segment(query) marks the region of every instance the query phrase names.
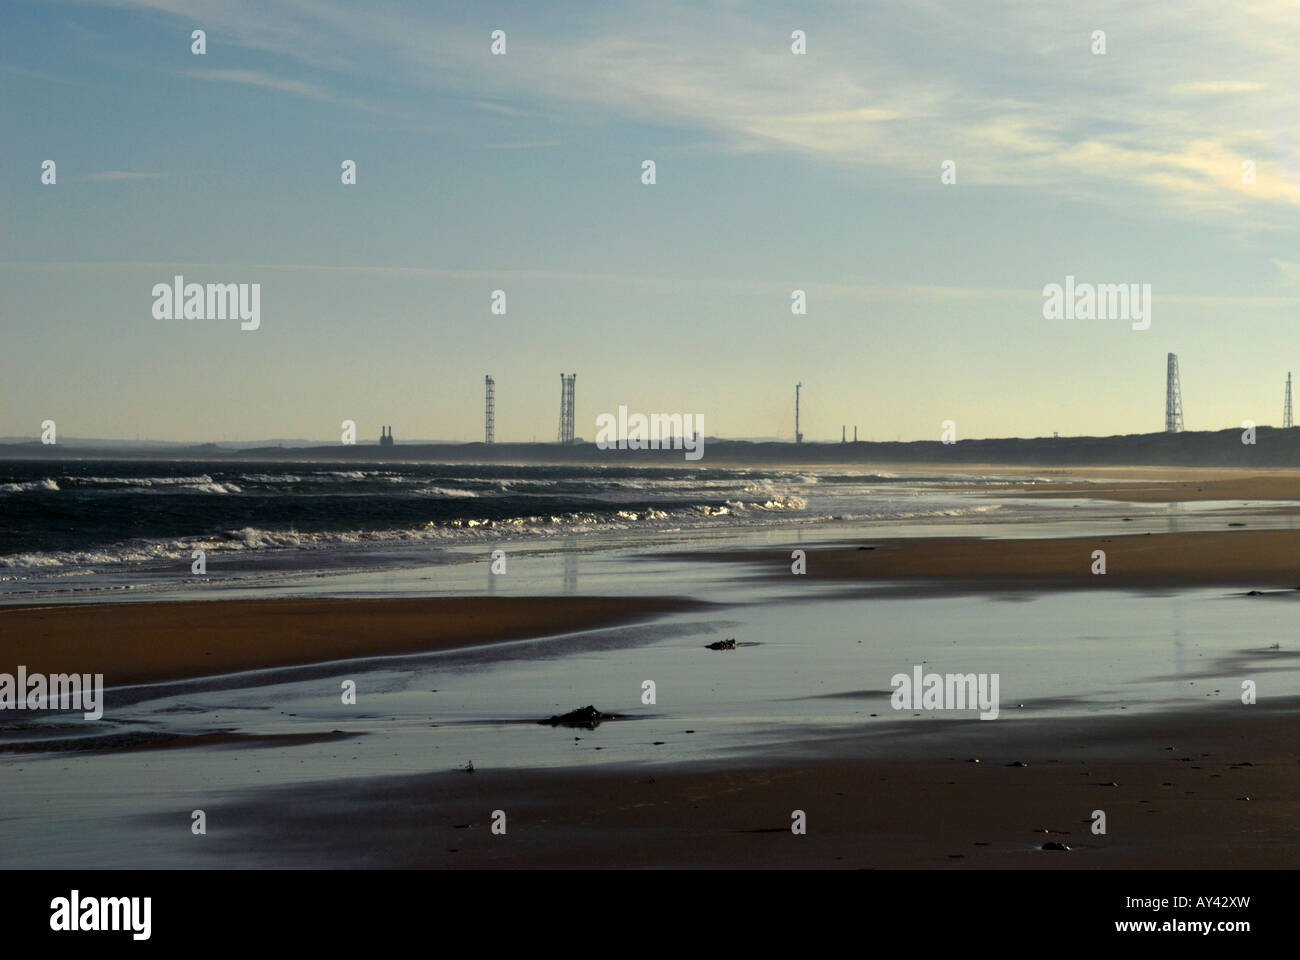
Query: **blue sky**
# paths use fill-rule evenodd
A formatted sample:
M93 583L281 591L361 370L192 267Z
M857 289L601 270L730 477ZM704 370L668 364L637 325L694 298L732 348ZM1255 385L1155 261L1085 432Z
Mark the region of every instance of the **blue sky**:
M317 2L234 3L164 0L80 3L8 1L0 11L0 435L38 435L42 419L55 419L62 435L183 440L337 437L339 420L355 419L364 438L386 423L402 438L481 439L483 374L496 377L498 440L555 439L560 371L577 371L577 432L590 439L602 411L701 413L709 435L792 436L794 382L804 382L803 432L810 439L838 439L841 423L868 439L935 439L947 418L961 437L1148 432L1162 428L1165 353L1179 353L1188 429L1279 423L1286 370L1300 370L1300 60L1300 16L1293 4L973 2L821 3L811 14L768 2L597 4ZM179 272L192 282L260 282L262 329L216 320L154 320L150 290ZM1084 283L1151 283L1154 318L1145 332L1122 320L1044 320L1042 288L1069 275ZM808 315L791 315L791 290L807 290ZM489 313L492 290L507 291L507 315ZM357 161L357 185L339 183L344 159ZM191 54L191 30L206 30L207 54ZM507 55L490 55L494 29L506 31ZM808 54L792 55L790 33L805 30ZM57 185L39 182L45 159L57 162ZM644 159L656 161L657 184L640 183ZM944 160L956 162L957 184L939 182ZM1093 30L1106 31L1106 54L1091 53ZM1256 183L1242 183L1242 161L1255 163Z

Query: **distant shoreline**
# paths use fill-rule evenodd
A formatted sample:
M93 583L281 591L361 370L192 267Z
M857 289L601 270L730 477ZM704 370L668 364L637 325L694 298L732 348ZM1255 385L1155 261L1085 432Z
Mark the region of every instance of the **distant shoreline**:
M0 460L128 459L330 461L417 461L443 463L496 463L708 467L727 466L859 466L913 464L929 468L985 465L1054 467L1163 466L1244 469L1300 467L1300 429L1287 429L1256 427L1255 444L1242 444L1242 430L1139 434L1107 437L1011 438L960 440L948 445L939 441L814 443L747 441L705 438L703 459L688 462L680 450L600 450L593 442L564 445L553 443L453 443L377 445L255 446L236 449L206 445L138 447L27 443L0 443Z

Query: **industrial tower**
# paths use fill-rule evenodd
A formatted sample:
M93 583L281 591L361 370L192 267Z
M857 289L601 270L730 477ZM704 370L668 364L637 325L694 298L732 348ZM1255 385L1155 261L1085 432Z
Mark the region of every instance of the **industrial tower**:
M574 397L576 373L567 375L561 373L562 384L561 403L558 442L562 444L572 444L574 440Z
M795 425L795 440L796 444L802 443L802 435L799 424L800 414L799 405L800 407L800 392L802 384L799 381L796 385Z
M1294 427L1293 419L1292 397L1291 374L1292 373L1288 372L1285 389L1283 426L1284 430Z
M1181 398L1181 390L1177 357L1174 353L1169 353L1167 357L1167 384L1165 432L1170 433L1182 432L1184 428L1183 413Z
M485 444L494 444L495 409L494 392L494 379L488 374L485 378L486 393L485 398Z

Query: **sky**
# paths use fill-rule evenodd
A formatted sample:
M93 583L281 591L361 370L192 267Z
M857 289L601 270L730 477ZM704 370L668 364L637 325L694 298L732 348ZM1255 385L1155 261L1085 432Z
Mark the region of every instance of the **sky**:
M6 3L0 9L0 435L37 437L46 418L66 437L172 440L338 439L345 418L368 440L390 423L396 439L482 440L484 374L495 377L497 441L555 440L562 372L576 372L576 434L592 440L600 413L628 410L702 415L707 436L793 438L795 382L803 383L801 428L807 440L839 440L842 424L865 440L937 440L947 419L962 438L1143 433L1163 429L1166 353L1178 353L1187 430L1280 423L1286 371L1300 372L1300 12L1293 2L1175 3L931 0L790 4L743 2L568 3L123 0ZM247 331L232 319L156 319L152 289L180 274L190 283L260 283L260 328ZM1137 331L1127 319L1045 319L1045 286L1075 283L1151 285L1151 327ZM792 291L806 291L807 314L792 313ZM506 291L506 314L491 313L493 290ZM356 162L356 184L340 182L345 160ZM192 53L193 30L205 30L206 53ZM56 183L41 183L44 161L56 161ZM505 31L505 55L491 52L495 30ZM655 183L643 183L643 161L655 161Z

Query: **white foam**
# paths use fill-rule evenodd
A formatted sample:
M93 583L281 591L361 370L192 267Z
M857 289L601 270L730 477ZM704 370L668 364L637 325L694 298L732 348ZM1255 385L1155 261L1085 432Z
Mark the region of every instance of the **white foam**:
M0 492L16 493L36 490L59 491L60 487L55 480L48 478L36 481L0 484Z

